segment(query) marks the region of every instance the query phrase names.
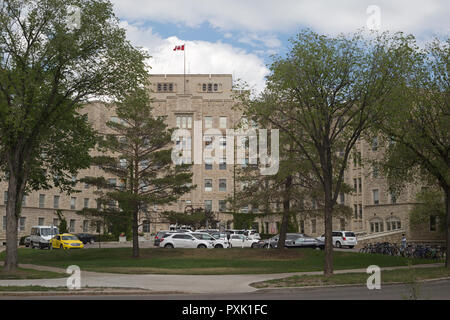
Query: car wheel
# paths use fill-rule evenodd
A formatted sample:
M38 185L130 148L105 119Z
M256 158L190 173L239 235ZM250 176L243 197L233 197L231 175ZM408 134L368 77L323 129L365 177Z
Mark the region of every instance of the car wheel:
M339 248L341 248L341 244L338 240L336 243L336 247Z
M61 243L60 248L60 249L64 249L64 247Z
M223 248L223 245L219 244L218 244L214 247L217 248Z
M255 243L254 242L251 246L251 248L256 248L257 247Z
M163 247L169 249L171 249L175 247L171 244L167 244Z
M199 244L197 248L201 249L205 249L207 247L205 245L201 244Z
M264 246L265 249L268 249L269 247L268 243L267 245L266 243Z
M353 249L355 247L353 246L349 246L350 249Z

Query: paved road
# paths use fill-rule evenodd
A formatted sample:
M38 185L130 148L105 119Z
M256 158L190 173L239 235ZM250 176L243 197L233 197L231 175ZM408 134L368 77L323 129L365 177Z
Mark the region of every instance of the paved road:
M139 295L103 295L85 296L81 295L73 296L40 296L20 297L8 296L0 297L0 300L14 299L47 300L83 300L87 299L92 300L224 300L228 301L233 300L332 300L402 300L411 299L411 295L412 289L411 285L385 285L379 290L368 290L365 286L353 287L341 287L327 288L305 289L285 289L261 290L250 293L237 293L191 294L161 294ZM450 280L444 281L435 281L423 283L417 286L418 290L417 298L425 300L450 300Z

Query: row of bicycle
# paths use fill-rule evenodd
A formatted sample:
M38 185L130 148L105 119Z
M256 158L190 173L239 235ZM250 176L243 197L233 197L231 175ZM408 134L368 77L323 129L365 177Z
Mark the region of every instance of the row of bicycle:
M400 256L408 258L412 258L431 259L438 260L445 259L446 248L441 246L435 245L435 246L423 244L409 244L405 246L393 243L385 242L380 243L371 243L367 244L359 250L360 253L364 253L381 254L393 256Z

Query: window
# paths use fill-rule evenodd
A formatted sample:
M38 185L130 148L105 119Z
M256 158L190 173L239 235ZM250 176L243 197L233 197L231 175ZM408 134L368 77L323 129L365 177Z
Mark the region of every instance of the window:
M218 201L219 203L219 212L226 212L227 208L226 207L226 200L220 200Z
M207 212L211 212L212 210L212 200L206 200L204 201L205 207L205 211Z
M157 86L157 91L160 92L173 92L174 90L174 84L172 83L158 83Z
M219 128L224 129L228 128L227 127L227 117L220 117L219 120Z
M7 225L6 220L6 216L3 216L3 220L2 227L3 230L6 230L6 223Z
M213 165L212 162L213 162L212 158L206 158L205 161L205 170L211 170L213 169Z
M150 233L150 222L148 220L144 220L143 223L143 232L146 233Z
M362 191L362 178L358 178L358 183L359 193L363 192Z
M430 218L430 231L436 231L437 229L437 217L433 215L431 215Z
M374 164L373 167L372 177L375 179L379 177L379 170L378 165Z
M353 179L355 192L357 192L358 191L357 186L357 179L355 179L357 178Z
M44 208L45 206L45 196L44 194L40 194L39 197L39 208Z
M219 136L219 144L220 148L224 149L225 147L226 149L226 139L227 141L226 137L221 136L220 138Z
M214 85L214 91L218 91L218 85L216 82Z
M205 179L204 181L205 187L205 191L212 191L212 179Z
M227 189L227 184L226 179L219 179L219 191L226 191Z
M191 129L192 127L192 116L190 115L179 115L177 116L176 117L176 126L179 128L187 129Z
M363 209L362 204L359 204L359 219L362 219L363 211Z
M38 217L38 226L43 226L45 221L44 218L40 217L39 219Z
M22 206L26 206L26 201L27 197L25 194L22 199Z
M375 189L371 192L373 192L373 202L375 205L379 204L379 190L377 189Z
M89 208L89 198L85 198L84 201L84 208Z
M372 233L383 232L384 230L384 225L382 220L378 218L377 218L370 220L370 232Z
M391 204L396 204L397 202L397 194L393 192L391 192L390 195L391 200Z
M401 229L401 222L399 218L395 217L391 217L386 220L386 227L387 231L392 231Z
M354 218L357 219L358 217L358 207L355 203L354 208Z
M208 85L208 92L211 92L213 87L213 85L214 84L210 83Z
M207 116L205 117L204 118L204 125L206 129L214 127L213 126L213 121L212 117L208 116Z
M117 180L115 178L112 178L108 179L108 184L113 187L116 187L117 185Z
M344 204L345 202L345 195L346 194L342 193L340 195L340 204Z
M53 206L56 210L57 209L59 208L60 196L54 196Z
M299 232L303 234L305 233L305 227L304 220L300 220L299 227Z
M225 158L221 158L219 161L219 170L226 170L227 166L226 165L226 160Z
M4 193L4 205L7 205L8 199L8 193L6 190Z
M88 232L89 230L89 221L87 220L83 220L83 232Z
M241 213L248 213L249 207L247 206L245 206L241 208Z
M56 226L60 225L59 224L59 219L57 218L53 218L53 224L51 225Z
M71 219L69 223L69 232L74 233L75 231L75 220L73 219Z
M314 233L312 234L316 233L316 219L312 219L311 222L311 233Z
M76 209L76 202L77 198L75 197L73 197L71 198L70 207L73 211L74 210Z
M19 222L19 230L24 231L25 229L25 225L26 217L20 217Z

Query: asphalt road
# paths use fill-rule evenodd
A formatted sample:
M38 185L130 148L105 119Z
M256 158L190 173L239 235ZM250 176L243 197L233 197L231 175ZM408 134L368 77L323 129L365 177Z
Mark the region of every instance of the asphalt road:
M382 285L381 290L369 290L363 286L325 288L303 289L284 289L264 290L248 293L217 294L213 293L209 294L160 294L138 295L95 295L89 296L85 295L53 296L38 296L22 297L6 296L0 297L0 300L22 299L29 300L83 300L87 299L92 300L407 300L412 298L411 295L413 289L412 285ZM434 281L422 283L416 286L416 298L424 300L450 300L450 280L443 281Z

